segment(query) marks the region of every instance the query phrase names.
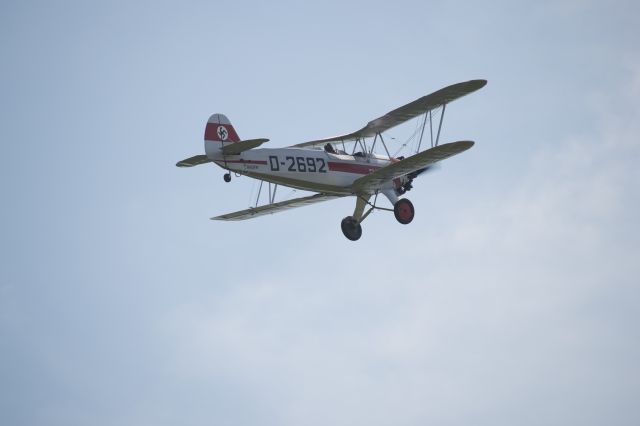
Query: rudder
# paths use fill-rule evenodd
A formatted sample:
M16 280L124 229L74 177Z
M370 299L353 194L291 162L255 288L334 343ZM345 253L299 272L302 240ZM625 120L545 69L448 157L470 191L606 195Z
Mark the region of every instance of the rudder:
M229 120L224 114L217 113L210 116L206 125L204 137L205 145L205 151L208 154L217 151L227 143L232 143L240 141L238 134Z

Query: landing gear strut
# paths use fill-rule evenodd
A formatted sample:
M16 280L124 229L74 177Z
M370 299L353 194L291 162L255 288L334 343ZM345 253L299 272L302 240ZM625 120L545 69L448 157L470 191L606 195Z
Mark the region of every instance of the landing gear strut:
M227 183L231 181L231 174L229 173L225 173L223 177L225 182L227 182Z
M404 224L408 224L412 221L414 217L415 211L414 207L410 200L405 198L397 201L394 205L394 213L395 217L399 223Z
M357 241L362 235L362 230L361 223L371 211L364 213L365 208L371 195L358 195L356 201L356 206L353 215L344 218L341 223L341 229L346 238L352 241Z
M341 223L341 227L342 231L346 238L352 241L356 241L361 237L362 233L362 228L359 222L352 216L348 216L343 219Z

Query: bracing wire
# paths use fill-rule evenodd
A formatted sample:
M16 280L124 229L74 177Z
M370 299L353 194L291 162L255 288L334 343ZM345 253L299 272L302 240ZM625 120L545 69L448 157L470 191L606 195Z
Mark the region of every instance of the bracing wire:
M397 157L399 153L406 149L406 148L410 148L410 155L414 154L419 139L418 135L419 136L422 130L422 126L428 124L429 117L427 117L428 113L423 115L423 119L417 119L414 131L398 149L393 156ZM431 111L434 117L442 107L437 107Z
M413 132L406 140L398 149L393 156L395 157L406 148L409 146L412 153L415 146L416 142L422 126L422 121L416 120L415 128Z

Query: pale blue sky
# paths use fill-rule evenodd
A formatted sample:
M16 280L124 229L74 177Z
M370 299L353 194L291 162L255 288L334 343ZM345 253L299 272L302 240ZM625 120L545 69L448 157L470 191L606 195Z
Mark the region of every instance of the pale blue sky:
M8 425L356 425L490 425L639 424L640 381L639 187L640 65L637 1L449 2L22 2L0 4L0 134L5 155L2 173L0 300L0 423ZM208 217L246 207L256 185L245 177L226 185L215 165L179 170L174 162L203 152L203 127L210 113L225 112L243 138L267 137L275 147L354 130L395 107L446 85L475 78L487 78L488 86L448 107L442 141L474 139L475 148L446 162L439 171L416 180L411 196L417 216L410 226L398 225L390 214L375 213L365 221L363 238L355 244L342 237L339 221L353 210L353 200L345 199L239 223L211 222Z

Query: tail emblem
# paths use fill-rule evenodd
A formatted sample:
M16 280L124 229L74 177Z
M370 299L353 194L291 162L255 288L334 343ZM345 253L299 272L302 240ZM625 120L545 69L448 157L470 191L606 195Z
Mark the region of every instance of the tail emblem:
M228 135L228 133L225 127L223 126L218 126L217 131L217 135L219 136L220 140L224 141L227 139Z

